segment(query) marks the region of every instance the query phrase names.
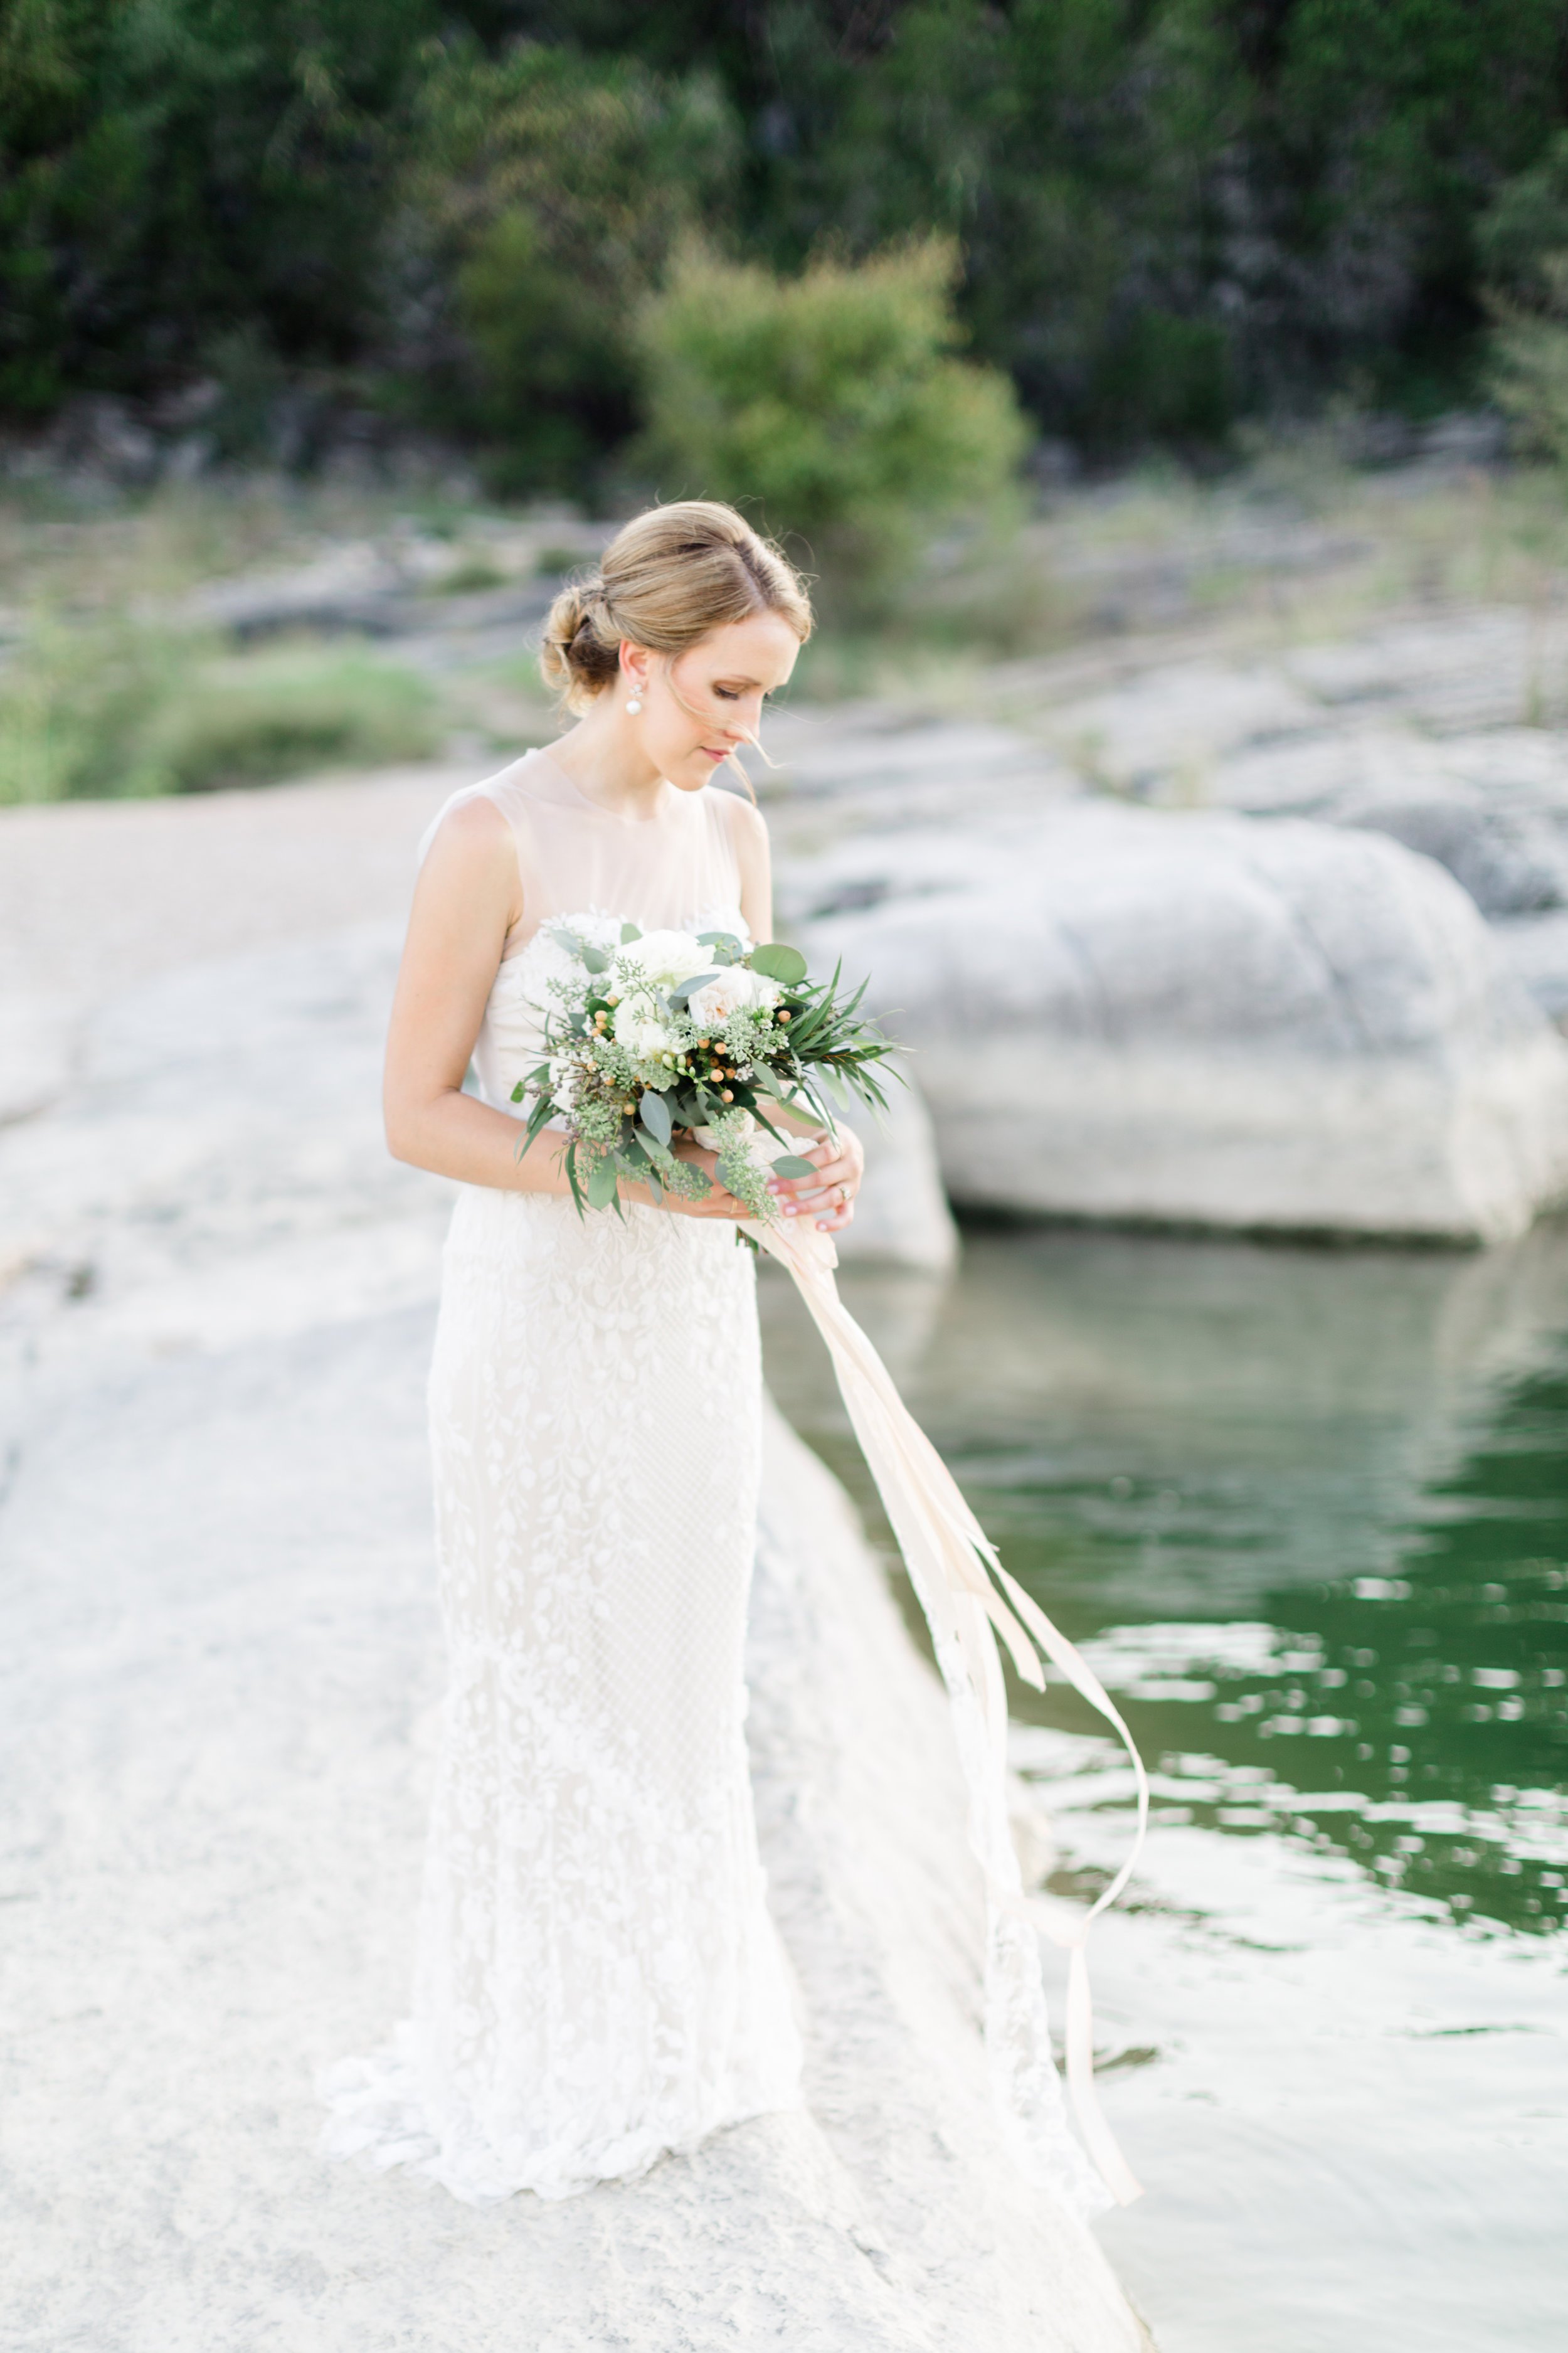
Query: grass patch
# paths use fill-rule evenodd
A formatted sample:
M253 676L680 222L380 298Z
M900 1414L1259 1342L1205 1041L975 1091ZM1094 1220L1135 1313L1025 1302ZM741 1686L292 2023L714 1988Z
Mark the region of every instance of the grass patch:
M194 792L234 785L261 784L329 766L370 766L431 756L439 747L442 733L440 700L424 678L357 651L327 651L301 646L214 661L195 671L159 706L147 733L147 753L173 791Z
M464 554L450 571L439 576L433 586L437 594L454 596L489 591L508 585L510 575L484 553L468 552Z
M245 656L225 656L215 644L117 615L88 622L67 622L47 614L34 617L0 679L0 803L191 792L272 782L328 766L366 766L428 756L440 747L444 714L439 699L426 680L360 651L288 645Z

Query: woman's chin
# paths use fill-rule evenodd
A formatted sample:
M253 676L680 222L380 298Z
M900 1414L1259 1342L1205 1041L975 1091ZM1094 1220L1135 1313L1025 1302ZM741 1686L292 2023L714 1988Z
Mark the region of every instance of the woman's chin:
M723 763L714 759L705 752L700 751L683 761L671 765L666 772L669 781L684 791L697 791L706 786L718 773Z

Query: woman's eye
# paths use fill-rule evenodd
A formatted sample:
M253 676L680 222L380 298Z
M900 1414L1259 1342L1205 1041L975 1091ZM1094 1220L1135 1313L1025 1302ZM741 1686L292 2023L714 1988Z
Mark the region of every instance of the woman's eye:
M719 700L734 701L741 699L735 691L721 687L716 687L715 693Z

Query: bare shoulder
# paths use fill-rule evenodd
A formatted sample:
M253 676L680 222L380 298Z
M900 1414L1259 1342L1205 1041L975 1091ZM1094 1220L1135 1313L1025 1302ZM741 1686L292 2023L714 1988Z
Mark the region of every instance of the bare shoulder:
M516 873L516 851L510 827L503 810L484 792L476 792L448 807L441 815L424 857L422 881L427 888L453 886L471 890L477 882L508 889Z
M494 926L501 936L521 913L521 886L515 843L505 813L483 792L454 803L442 813L424 857L415 893L415 920L417 924L432 920L444 927L453 923L482 930Z
M431 845L433 853L438 847L468 860L510 849L510 827L502 810L484 791L474 792L447 808L441 818Z

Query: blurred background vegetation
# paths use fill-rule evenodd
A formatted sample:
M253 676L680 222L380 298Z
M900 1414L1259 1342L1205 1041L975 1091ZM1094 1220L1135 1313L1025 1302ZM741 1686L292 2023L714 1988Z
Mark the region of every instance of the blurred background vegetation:
M142 545L152 568L199 535L192 489L252 475L326 490L355 484L443 532L465 502L606 515L647 494L737 496L816 571L837 617L870 628L900 602L909 629L945 616L1005 653L1066 625L1074 597L1016 549L1043 489L1138 464L1184 491L1352 415L1396 439L1458 409L1505 417L1521 457L1568 466L1568 7L1560 0L8 0L0 18L0 418L12 501L85 469L132 504L188 499L184 521ZM374 663L274 648L250 666L169 603L110 597L29 539L0 693L0 797L188 786L275 770L289 744L369 757L437 739L439 694L428 684L380 693ZM300 515L253 504L211 569L300 547ZM476 544L446 570L448 587L501 586L523 559ZM962 549L984 542L986 594L965 578Z

